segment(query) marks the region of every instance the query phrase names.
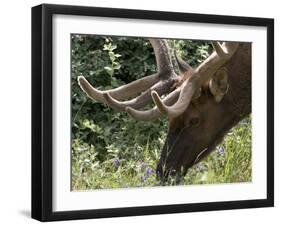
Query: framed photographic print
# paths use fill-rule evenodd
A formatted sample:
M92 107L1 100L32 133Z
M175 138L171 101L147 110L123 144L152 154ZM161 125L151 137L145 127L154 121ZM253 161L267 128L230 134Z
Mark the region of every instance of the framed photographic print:
M274 66L274 19L194 14L183 13L43 4L32 8L32 217L41 221L47 221L171 213L246 208L269 207L274 205L274 144L273 140Z

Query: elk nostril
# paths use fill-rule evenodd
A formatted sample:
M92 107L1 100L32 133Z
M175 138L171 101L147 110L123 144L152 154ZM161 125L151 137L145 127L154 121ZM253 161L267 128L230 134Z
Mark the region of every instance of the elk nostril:
M200 121L200 118L199 117L195 117L190 120L190 124L191 126L195 126L199 125Z

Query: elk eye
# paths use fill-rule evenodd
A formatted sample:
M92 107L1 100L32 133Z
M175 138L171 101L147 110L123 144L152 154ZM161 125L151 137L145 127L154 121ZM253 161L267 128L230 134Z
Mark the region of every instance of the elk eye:
M190 119L190 124L191 126L195 126L199 125L200 121L200 118L198 117L193 117L195 118Z

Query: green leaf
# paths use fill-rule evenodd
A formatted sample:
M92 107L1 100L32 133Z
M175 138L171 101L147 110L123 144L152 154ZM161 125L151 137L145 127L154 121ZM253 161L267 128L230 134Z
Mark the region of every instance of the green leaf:
M111 61L114 62L116 58L114 53L113 52L109 52L109 56Z
M109 75L112 76L114 72L114 69L108 66L104 67L104 68Z

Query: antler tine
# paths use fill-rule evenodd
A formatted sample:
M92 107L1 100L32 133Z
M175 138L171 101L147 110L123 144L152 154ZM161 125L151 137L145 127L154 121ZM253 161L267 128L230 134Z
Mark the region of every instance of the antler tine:
M143 111L140 111L130 107L126 107L126 112L131 116L137 120L146 121L150 121L155 120L159 118L160 118L161 114L157 108L158 107L155 107L151 109Z
M188 63L187 63L180 57L176 54L175 55L175 56L179 69L181 73L185 73L193 69L192 68Z
M148 76L125 85L112 90L102 91L96 89L88 82L84 76L79 76L78 78L78 82L83 91L91 98L99 102L103 103L107 103L104 97L104 93L109 93L112 97L118 100L119 100L131 97L147 89L153 85L158 81L158 74L154 74L149 76Z
M171 106L167 106L164 101L162 101L158 94L156 92L152 92L152 97L154 102L158 108L161 113L167 115L171 118L173 118L177 117L182 114L189 105L193 97L196 92L200 87L200 82L198 77L194 77L192 76L183 83L181 88L178 100Z
M135 109L139 109L145 107L147 104L152 102L151 93L154 90L161 95L171 92L171 88L177 81L178 83L180 79L181 78L178 77L164 81L156 83L156 84L145 91L140 95L133 99L126 101L119 101L115 99L108 93L103 94L103 95L107 102L114 110L121 111L125 111L125 107L130 107Z
M159 110L158 106L156 106L153 108L148 110L142 111L134 109L130 107L126 107L126 112L132 116L134 118L138 120L147 121L154 120L160 117L161 116L161 112ZM177 89L170 93L163 99L163 103L168 106L169 106L175 103L177 100L179 96L180 92L180 88L177 88ZM157 91L153 91L152 90L151 95L155 95L153 93Z
M212 42L212 45L216 52L220 57L223 57L225 53L223 49L222 48L222 47L219 42Z

